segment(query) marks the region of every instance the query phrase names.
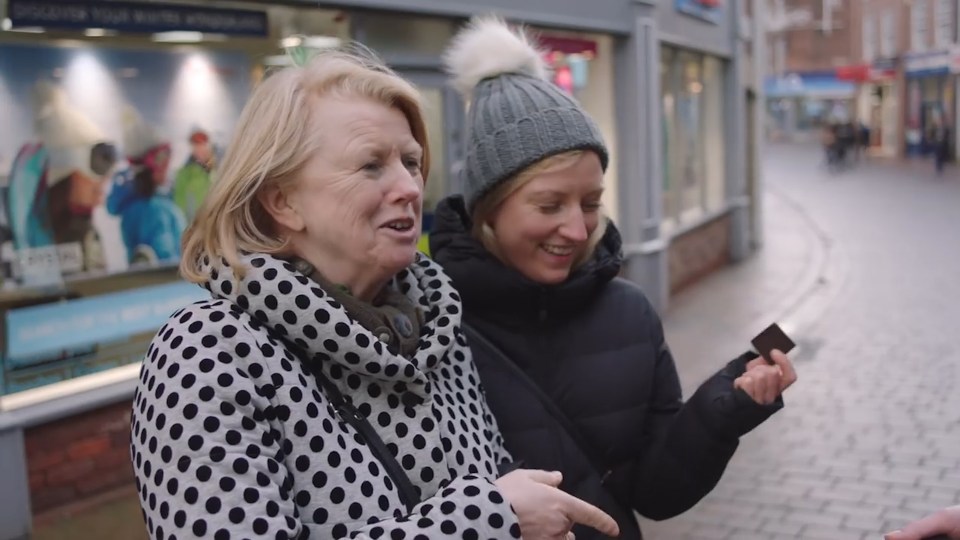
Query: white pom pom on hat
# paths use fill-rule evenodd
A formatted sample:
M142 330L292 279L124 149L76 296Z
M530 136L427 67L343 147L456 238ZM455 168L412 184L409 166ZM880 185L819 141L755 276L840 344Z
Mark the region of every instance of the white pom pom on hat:
M547 80L549 71L543 59L543 52L538 49L524 30L510 28L504 19L495 15L474 17L465 29L456 35L443 56L446 71L450 75L452 85L469 101L475 87L482 80L504 74L522 74L541 79Z
M543 56L524 31L511 29L502 18L489 16L475 18L455 36L444 55L444 61L452 83L469 104L467 115L467 150L460 178L468 211L472 212L478 201L521 171L548 157L573 150L589 150L597 153L604 171L608 165L609 155L598 126L574 98L548 79L548 70Z

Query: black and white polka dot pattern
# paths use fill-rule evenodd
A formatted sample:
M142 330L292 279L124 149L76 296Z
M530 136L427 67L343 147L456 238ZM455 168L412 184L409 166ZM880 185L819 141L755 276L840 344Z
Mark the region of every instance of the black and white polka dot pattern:
M397 276L393 284L426 313L418 353L409 359L393 354L371 333L351 320L342 306L288 263L263 254L244 258L250 268L243 279L235 280L228 266L217 267L208 286L214 299L194 304L174 314L156 335L145 357L134 402L132 426L132 455L140 498L150 536L155 539L328 538L519 538L519 527L510 506L492 484L498 463L509 460L494 420L482 396L478 376L460 329L460 299L440 267L425 257ZM423 501L409 516L385 470L351 427L338 419L307 366L290 349L287 342L296 343L367 417L420 492Z

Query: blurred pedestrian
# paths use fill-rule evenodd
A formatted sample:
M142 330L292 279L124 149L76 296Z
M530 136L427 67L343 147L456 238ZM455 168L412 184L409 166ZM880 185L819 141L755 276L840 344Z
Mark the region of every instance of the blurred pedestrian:
M834 126L830 123L825 123L821 126L820 135L820 141L823 148L826 164L831 169L836 163L836 147L837 139L835 133Z
M936 116L934 120L930 135L930 142L934 160L936 173L940 175L944 172L945 165L949 158L950 148L950 132L949 128L944 120L941 116Z

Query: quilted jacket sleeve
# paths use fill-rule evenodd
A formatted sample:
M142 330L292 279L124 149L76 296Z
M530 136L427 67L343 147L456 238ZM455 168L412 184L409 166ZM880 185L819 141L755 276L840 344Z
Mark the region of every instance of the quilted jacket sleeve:
M769 406L757 404L747 394L733 386L733 381L744 372L746 363L757 355L748 353L738 357L702 384L690 399L684 404L674 359L664 339L661 321L651 310L652 331L659 346L653 395L644 432L644 449L637 466L637 476L633 486L632 507L649 519L668 519L691 508L713 489L719 481L742 436L764 421L783 406L782 399Z
M452 480L444 488L418 505L409 515L399 503L364 520L352 520L323 505L308 505L310 497L328 496L339 489L341 502L362 504L365 512L377 512L378 496L385 494L383 477L379 478L371 494L331 487L345 474L343 464L314 457L308 470L299 472L300 462L293 466L287 456L288 434L281 431L276 420L287 413L271 399L285 390L266 382L234 356L240 345L212 334L191 335L183 325L177 329L173 320L155 337L144 360L133 404L131 454L142 509L151 539L187 538L228 539L414 538L427 537L519 538L519 526L511 507L488 479L466 476ZM311 475L315 492L292 490L295 475ZM317 426L336 421L320 405ZM318 436L317 445L338 446L338 438ZM309 513L299 510L305 506L313 510Z

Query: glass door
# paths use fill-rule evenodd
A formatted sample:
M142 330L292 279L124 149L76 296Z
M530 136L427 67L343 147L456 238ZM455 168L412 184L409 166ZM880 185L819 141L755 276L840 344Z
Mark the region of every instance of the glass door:
M426 180L423 211L423 233L420 244L421 251L429 254L428 241L435 209L440 200L448 195L459 191L458 171L464 155L462 130L464 114L462 102L454 90L448 86L446 76L438 71L428 70L400 70L399 74L416 86L423 96L424 114L431 154L431 164L429 176Z

